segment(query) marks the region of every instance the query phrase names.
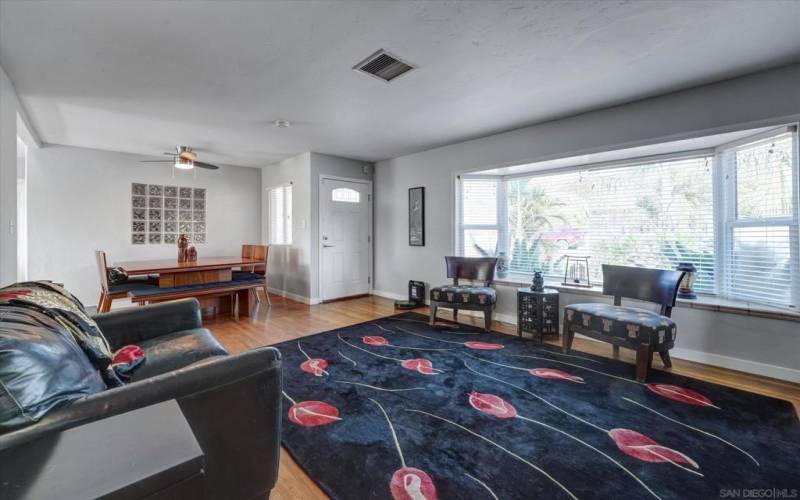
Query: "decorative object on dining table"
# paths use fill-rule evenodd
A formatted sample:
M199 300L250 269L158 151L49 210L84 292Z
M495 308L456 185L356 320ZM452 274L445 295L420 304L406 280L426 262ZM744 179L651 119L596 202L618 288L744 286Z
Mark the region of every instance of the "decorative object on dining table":
M591 288L589 266L589 256L579 256L565 255L565 271L563 285Z
M196 262L198 258L197 250L195 246L194 247L193 245L188 247L187 252L187 261L190 262Z
M544 287L544 274L540 271L534 271L532 281L531 287L531 291L539 292L543 291Z
M517 327L517 334L522 338L524 333L530 333L534 341L541 342L547 338L557 339L559 335L559 291L550 287L537 291L527 287L518 288L517 299L518 316Z
M178 262L186 262L188 258L188 240L186 234L180 234L177 245L178 249Z
M697 295L694 291L694 286L697 276L697 268L691 263L685 262L681 262L676 266L676 270L684 272L684 275L680 282L678 290L677 297L683 299L697 299Z
M424 205L424 187L415 187L408 190L409 209L409 246L425 246Z
M131 194L132 217L131 224L131 243L135 245L144 244L175 244L179 233L185 233L190 243L206 243L206 189L178 186L133 183Z

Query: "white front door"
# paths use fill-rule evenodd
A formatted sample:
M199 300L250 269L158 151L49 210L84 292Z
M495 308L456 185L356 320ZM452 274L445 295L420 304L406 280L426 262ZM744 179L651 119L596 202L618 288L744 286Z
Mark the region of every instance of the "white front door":
M320 288L322 300L331 300L344 297L369 293L370 283L370 257L371 241L370 214L371 196L369 184L341 180L322 178L320 188Z

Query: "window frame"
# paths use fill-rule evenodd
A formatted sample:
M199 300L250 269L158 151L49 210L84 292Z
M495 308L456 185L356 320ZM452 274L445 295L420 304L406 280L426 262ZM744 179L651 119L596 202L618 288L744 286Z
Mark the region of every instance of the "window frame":
M270 186L265 189L267 198L266 203L266 211L267 215L266 226L266 240L268 245L283 246L291 246L293 243L293 230L292 226L293 210L293 184L290 182L281 184ZM279 190L283 191L282 196L282 209L284 222L282 234L279 241L273 241L273 232L272 228L273 220L271 197L273 192Z
M786 308L796 308L800 303L800 142L797 123L780 126L728 143L711 148L629 158L613 161L574 165L550 169L501 175L482 175L475 173L466 173L455 176L455 188L454 253L459 256L464 249L464 235L466 230L475 229L497 230L498 251L509 255L507 181L516 178L532 178L574 171L607 169L669 161L711 157L712 220L714 231L714 274L713 293L701 294L728 299L729 268L728 261L732 254L732 232L736 227L759 226L789 227L791 256L790 274L792 278L791 305L777 305ZM724 159L726 154L738 147L786 133L792 133L792 177L793 211L791 216L736 220L736 188L735 175L731 175L732 164ZM469 179L494 179L497 183L497 225L463 224L464 209L463 204L462 182ZM530 278L531 274L520 272L510 272L510 281L521 281L515 278ZM760 302L776 306L774 302L756 299L751 302ZM733 300L742 300L739 296Z

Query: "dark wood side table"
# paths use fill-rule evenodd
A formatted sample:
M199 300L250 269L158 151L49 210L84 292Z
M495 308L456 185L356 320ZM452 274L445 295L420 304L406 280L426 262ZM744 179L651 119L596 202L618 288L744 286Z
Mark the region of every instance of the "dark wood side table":
M203 453L177 403L172 400L86 424L41 438L28 444L0 452L0 498L5 499L130 499L146 497L150 499L204 498Z
M559 293L557 289L547 288L540 292L531 290L530 287L518 288L518 314L517 333L522 338L524 333L530 333L536 341L541 342L545 339L559 338Z

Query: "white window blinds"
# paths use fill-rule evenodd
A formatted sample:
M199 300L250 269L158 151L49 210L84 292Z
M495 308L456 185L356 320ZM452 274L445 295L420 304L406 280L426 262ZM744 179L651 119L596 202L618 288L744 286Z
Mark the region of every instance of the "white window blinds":
M697 287L699 291L712 291L714 284L714 242L711 156L595 170L582 170L530 177L513 178L506 182L510 271L526 274L539 270L550 276L563 277L566 255L590 256L591 280L601 282L601 263L673 269L680 262L693 262L699 269Z
M602 263L673 269L683 261L697 266L696 292L790 308L800 305L800 231L798 227L798 137L795 125L758 134L707 152L676 154L658 159L627 160L623 163L510 176L461 176L457 186L456 253L469 256L506 254L510 274L526 281L533 271L542 271L553 280L563 280L566 255L590 257L591 282L600 283Z
M733 298L790 306L797 305L798 259L798 245L796 142L796 134L786 132L745 144L722 149L720 158L724 176L723 187L725 195L723 241L725 248L725 275L723 294Z
M268 232L270 244L287 245L292 245L292 185L285 185L271 188L268 188Z

